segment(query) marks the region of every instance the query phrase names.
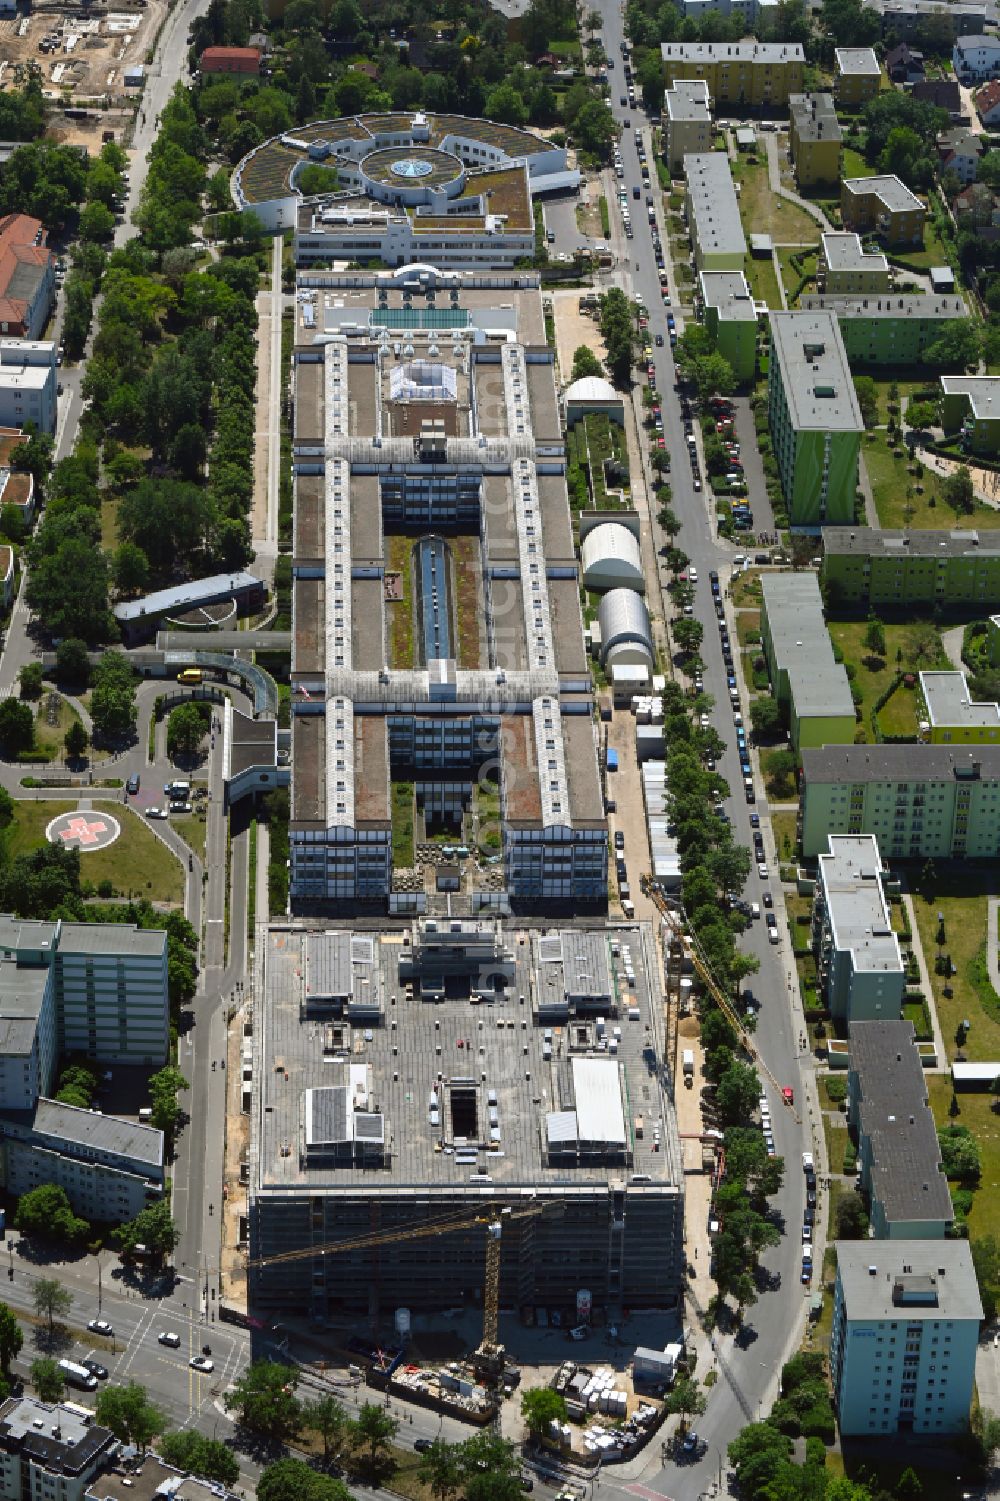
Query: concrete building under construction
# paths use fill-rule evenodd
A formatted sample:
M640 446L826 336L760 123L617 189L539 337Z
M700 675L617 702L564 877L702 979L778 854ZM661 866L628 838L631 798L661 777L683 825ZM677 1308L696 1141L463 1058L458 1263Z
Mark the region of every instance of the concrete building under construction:
M275 926L268 931L254 1038L250 1178L250 1308L263 1314L306 1309L319 1318L340 1312L376 1315L397 1305L425 1311L481 1302L487 1227L502 1217L500 1307L567 1303L583 1287L600 1303L661 1307L682 1286L683 1176L663 1038L663 1009L650 927L520 930L493 920L438 919L393 932L311 932Z

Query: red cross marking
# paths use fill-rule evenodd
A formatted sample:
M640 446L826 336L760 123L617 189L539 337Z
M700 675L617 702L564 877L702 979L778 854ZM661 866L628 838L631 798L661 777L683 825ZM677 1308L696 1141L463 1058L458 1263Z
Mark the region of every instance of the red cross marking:
M89 821L81 815L71 819L67 827L59 831L59 837L65 841L75 840L84 845L92 845L98 842L99 835L107 832L107 824L101 820Z

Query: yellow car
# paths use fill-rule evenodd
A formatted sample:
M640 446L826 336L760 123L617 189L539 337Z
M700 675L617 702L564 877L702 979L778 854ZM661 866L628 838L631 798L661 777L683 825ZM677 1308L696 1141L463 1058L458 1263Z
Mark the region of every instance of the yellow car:
M203 680L203 674L202 669L191 667L183 670L177 675L177 682L183 685L193 686L200 685Z

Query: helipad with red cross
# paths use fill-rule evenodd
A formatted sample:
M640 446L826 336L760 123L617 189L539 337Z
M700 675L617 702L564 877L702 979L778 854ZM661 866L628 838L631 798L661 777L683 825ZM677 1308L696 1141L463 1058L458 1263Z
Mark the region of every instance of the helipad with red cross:
M61 813L49 823L46 829L46 836L50 843L79 850L82 854L106 848L118 839L121 829L118 820L110 814L89 809Z

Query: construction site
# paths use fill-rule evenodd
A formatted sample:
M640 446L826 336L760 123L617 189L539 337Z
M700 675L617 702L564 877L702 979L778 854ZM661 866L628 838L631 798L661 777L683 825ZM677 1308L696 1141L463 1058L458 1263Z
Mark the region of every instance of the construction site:
M140 0L130 8L114 9L98 4L88 5L85 11L61 4L35 4L29 14L0 19L0 89L17 88L24 82L29 64L41 70L43 92L49 104L96 110L121 108L138 99L142 86L144 64L168 8L163 0Z
M581 1288L601 1321L623 1307L667 1307L682 1289L684 1190L652 930L647 926L520 930L495 921L423 920L393 933L313 932L271 927L252 1043L249 1178L248 1308L258 1315L307 1312L317 1321L345 1318L372 1332L396 1310L489 1309L484 1289L495 1289L483 1344L495 1344L497 1313L506 1309L532 1325L539 1307L570 1328Z

